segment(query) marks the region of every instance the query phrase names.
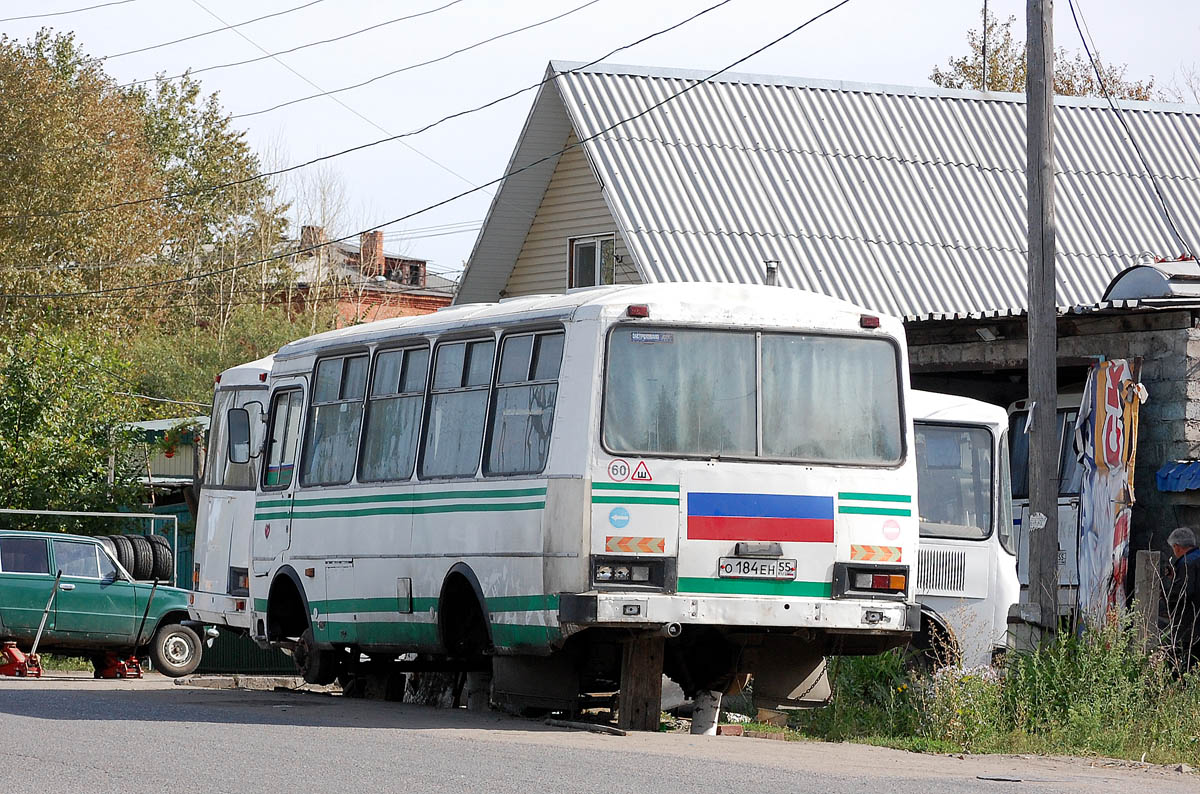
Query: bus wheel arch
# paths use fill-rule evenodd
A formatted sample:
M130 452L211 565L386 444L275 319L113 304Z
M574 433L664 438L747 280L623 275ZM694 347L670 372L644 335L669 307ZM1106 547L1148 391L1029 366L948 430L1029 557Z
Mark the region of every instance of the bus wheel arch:
M490 619L481 585L473 570L466 563L459 562L450 568L443 580L438 607L438 629L440 644L448 655L456 657L467 657L485 655L493 648Z
M267 638L274 642L283 642L291 638L297 638L310 629L308 601L298 574L289 566L284 565L276 574L270 587L267 606Z
M961 659L961 650L958 638L946 619L930 607L922 605L921 612L921 627L918 633L914 634L908 646L909 665L931 670L943 667L957 665Z

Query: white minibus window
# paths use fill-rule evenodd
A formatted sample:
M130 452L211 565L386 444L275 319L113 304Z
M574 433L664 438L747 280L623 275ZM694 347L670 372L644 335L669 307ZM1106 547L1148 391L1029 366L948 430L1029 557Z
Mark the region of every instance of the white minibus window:
M902 436L896 348L886 339L764 333L762 337L762 359L763 455L767 457L873 465L895 464L901 459Z
M427 347L383 351L377 355L368 403L358 480L366 482L406 480L411 477L415 464L420 422L423 410L429 351Z
M317 364L308 428L305 439L300 481L302 485L331 485L348 483L352 477L358 444L362 415L368 357L364 354L347 357L324 359Z
M420 466L420 477L425 478L473 476L478 468L483 439L495 343L492 339L443 343L437 346L427 421Z
M756 452L755 334L751 333L674 328L669 330L617 327L611 335L604 405L604 442L609 451L626 453L753 456Z
M534 474L543 470L547 462L563 345L563 332L510 335L503 340L492 415L488 453L484 470L485 475Z
M916 455L918 478L918 496L921 536L966 539L982 539L990 536L994 502L993 478L992 435L986 428L928 424L917 422L915 426Z

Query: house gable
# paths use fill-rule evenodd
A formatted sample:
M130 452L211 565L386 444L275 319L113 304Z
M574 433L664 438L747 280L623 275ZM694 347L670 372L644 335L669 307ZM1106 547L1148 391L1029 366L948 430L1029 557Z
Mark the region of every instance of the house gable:
M602 190L573 130L564 142L565 152L560 156L501 296L505 297L564 292L568 285L568 262L570 240L585 237L614 236L616 257L614 283L621 284L642 282L614 219L605 202Z

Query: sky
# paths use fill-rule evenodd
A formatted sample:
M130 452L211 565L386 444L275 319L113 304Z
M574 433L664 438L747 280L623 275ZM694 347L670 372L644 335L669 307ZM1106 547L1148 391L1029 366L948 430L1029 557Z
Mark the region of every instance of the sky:
M240 114L352 84L448 54L465 46L571 11L562 18L347 92L233 121L272 168L290 165L410 130L541 81L549 60L589 61L714 4L714 0L265 0L131 0L120 4L49 18L0 22L0 33L23 40L43 26L74 31L82 50L93 56L110 56L311 3L307 8L183 43L105 60L106 71L122 83L259 57L422 12L431 12L343 39L247 64L197 73L205 92L216 92L228 113ZM502 176L535 95L532 90L487 110L463 116L417 136L364 149L297 171L281 189L290 197L331 182L345 193L345 207L332 224L337 234L351 234L421 210ZM966 30L979 25L982 0L853 0L790 38L743 63L733 71L928 87L931 68L966 52ZM1200 63L1200 3L1160 0L1075 0L1105 61L1128 64L1129 78L1155 77L1161 87ZM834 4L834 0L732 0L727 4L677 30L615 55L612 63L718 70ZM430 260L430 270L455 277L469 255L494 190L488 188L385 228L387 250ZM82 8L105 0L0 0L0 19ZM1055 5L1055 44L1074 52L1080 43L1065 0ZM1016 16L1015 34L1023 40L1025 1L989 0L989 9L1001 19Z

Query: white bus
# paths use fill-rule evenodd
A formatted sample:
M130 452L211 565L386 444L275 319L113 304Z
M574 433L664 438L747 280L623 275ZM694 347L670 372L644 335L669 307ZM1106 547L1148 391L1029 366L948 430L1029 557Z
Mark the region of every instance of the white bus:
M767 708L822 703L829 694L822 661L826 654L873 653L905 643L921 623L914 586L918 532L914 506L917 485L902 324L837 300L773 286L672 284L582 289L563 296L535 296L340 329L286 345L273 358L250 556L251 630L259 643L288 648L308 681L325 682L355 666L363 653L380 662L415 652L422 669L492 669L495 700L572 710L581 693L622 690L621 709L658 710L656 691L626 697L630 682L657 680L663 670L689 693L723 690L737 674L753 673L756 703Z
M269 357L223 371L216 378L213 406L197 512L192 589L189 610L192 620L244 633L250 629L249 590L249 534L254 508L258 475L257 460L250 457L250 432L256 430L256 442L262 443L262 421L247 422L251 414L260 421L268 390L267 380L272 363ZM246 421L246 425L233 428L242 445L231 457L229 419L233 408L250 409L232 413L234 422Z
M1057 401L1058 473L1058 559L1059 585L1058 604L1060 616L1071 615L1078 602L1078 543L1080 528L1080 507L1083 467L1074 448L1075 427L1082 398L1082 392L1060 393ZM1029 509L1028 468L1029 463L1028 402L1020 399L1009 407L1013 503L1019 575L1024 599L1028 597L1029 553L1028 519Z
M917 596L924 612L922 631L913 643L941 662L958 661L969 668L988 664L1008 646L1007 618L1010 608L1018 601L1020 589L1017 577L1007 439L1007 412L1000 407L963 397L912 390L910 403L915 431L920 523L920 545Z

